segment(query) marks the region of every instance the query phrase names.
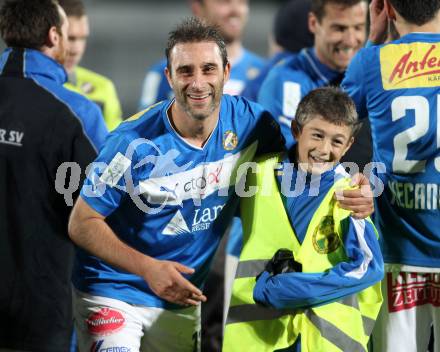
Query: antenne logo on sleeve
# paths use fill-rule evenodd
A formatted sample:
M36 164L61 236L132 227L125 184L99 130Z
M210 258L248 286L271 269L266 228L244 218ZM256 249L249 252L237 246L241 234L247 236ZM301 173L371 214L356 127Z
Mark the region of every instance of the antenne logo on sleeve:
M380 49L380 61L383 89L390 90L406 88L416 88L435 87L440 86L440 46L434 43L424 43L417 42L406 44L393 44L387 45Z

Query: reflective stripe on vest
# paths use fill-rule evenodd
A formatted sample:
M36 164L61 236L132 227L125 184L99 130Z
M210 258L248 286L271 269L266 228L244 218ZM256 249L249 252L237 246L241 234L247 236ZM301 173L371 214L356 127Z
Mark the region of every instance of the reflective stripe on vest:
M304 314L310 321L320 332L323 337L332 343L336 346L342 351L359 352L367 352L366 348L360 343L347 335L337 327L331 323L321 318L311 309L304 310Z

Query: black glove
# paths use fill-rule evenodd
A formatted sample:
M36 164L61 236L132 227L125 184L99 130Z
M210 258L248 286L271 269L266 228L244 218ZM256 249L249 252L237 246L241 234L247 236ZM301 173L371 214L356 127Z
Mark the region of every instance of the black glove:
M275 275L283 273L294 272L302 272L302 265L295 261L292 251L284 248L278 250L271 259L266 266L265 270L269 272L270 274Z

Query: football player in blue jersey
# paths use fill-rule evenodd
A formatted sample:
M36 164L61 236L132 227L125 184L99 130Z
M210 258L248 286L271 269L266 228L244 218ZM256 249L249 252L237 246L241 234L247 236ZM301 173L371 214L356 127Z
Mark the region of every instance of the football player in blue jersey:
M387 275L383 282L384 304L373 335L373 351L427 351L430 332L430 325L434 325L434 342L436 352L440 347L440 203L440 115L440 77L439 73L440 53L440 0L415 1L411 0L374 0L371 4L371 22L370 41L379 45L369 47L360 51L352 61L342 85L355 101L360 115L365 118L368 114L371 123L374 155L373 160L382 164L386 172L380 176L385 187L381 196L377 199L375 221L380 234ZM382 45L387 36L387 28L394 27L400 38Z
M190 0L191 8L193 14L198 17L205 20L209 23L218 27L226 43L229 60L231 64L230 80L224 85L224 93L232 95L239 95L242 91L247 80L256 77L264 64L264 60L257 55L243 47L242 40L243 31L248 18L249 8L249 0ZM167 81L164 72L167 60L163 59L159 62L154 64L148 71L144 80L139 104L139 108L142 109L152 104L162 100L168 99L173 97L173 92Z
M262 107L243 98L223 95L223 86L230 73L225 44L218 31L195 18L191 18L171 32L167 46L167 78L175 93L175 99L153 105L124 122L111 134L91 170L72 213L69 225L70 236L82 249L78 249L73 278L75 290L75 317L80 350L100 350L117 346L137 351L191 351L200 349L200 304L207 299L201 291L215 251L226 228L235 212L237 198L233 188L240 190L244 183L239 182L244 163L252 159L254 154L280 148L283 142L277 123ZM348 202L356 213L371 213L371 202L358 196Z
M282 4L278 9L273 22L273 30L269 37L269 53L270 57L260 71L259 75L254 78L247 81L244 89L241 95L253 101L257 101L258 93L263 82L272 67L282 60L290 56L294 53L300 52L303 48L313 46L313 36L308 27L308 15L310 11L311 4L311 0L289 0Z
M190 0L191 10L194 15L205 20L209 23L217 26L225 40L227 47L228 57L231 64L230 79L225 83L224 93L232 95L241 95L247 81L256 77L264 65L264 60L242 46L242 36L248 18L249 8L249 0ZM218 258L219 263L216 264L207 285L207 290L212 291L211 298L214 293L217 297L206 304L204 308L204 317L208 322L206 326L213 340L220 340L218 331L222 330L221 323L221 305L220 301L229 294L223 295L222 290L218 283L223 277L224 246L222 246ZM166 64L166 59L162 59L149 69L145 77L139 103L139 110L159 101L172 98L174 93L167 81L164 71ZM230 240L227 247L235 254L241 243L241 223L236 217L228 231Z
M260 88L257 101L270 111L279 122L288 148L294 144L294 138L290 131L291 122L294 117L298 103L308 92L318 87L332 85L338 85L342 79L344 72L352 58L363 45L366 37L367 1L363 0L311 0L311 9L308 22L309 28L314 36L314 47L306 48L299 53L285 59L271 70ZM371 160L371 152L370 133L367 126L363 126L354 144L342 161L348 161L357 163L360 171Z
M227 58L226 45L218 31L193 17L171 33L167 48L167 78L175 94L175 100L162 102L143 111L124 123L110 135L96 162L107 164L86 182L71 217L70 234L73 240L87 251L79 250L73 280L76 290L75 313L80 350L121 346L132 350L173 351L191 351L199 349L200 303L206 300L201 288L208 272L213 255L234 211L235 192L229 192L230 185L234 187L236 169L242 162L251 160L258 149L264 150L268 147L282 148L283 141L278 126L271 116L258 105L242 98L223 95L223 86L229 77L230 65Z

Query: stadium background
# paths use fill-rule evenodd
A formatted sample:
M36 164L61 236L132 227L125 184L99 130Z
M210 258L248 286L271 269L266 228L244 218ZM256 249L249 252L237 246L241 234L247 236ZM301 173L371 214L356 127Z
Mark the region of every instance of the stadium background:
M136 112L143 79L149 66L163 57L167 34L179 20L191 14L187 0L84 0L91 24L91 34L88 42L88 46L82 62L83 66L105 75L114 81L121 101L124 117L128 117ZM243 40L245 47L263 56L267 56L267 37L272 25L272 18L277 8L283 1L279 0L250 0L250 15ZM4 49L4 43L0 40L0 50Z

